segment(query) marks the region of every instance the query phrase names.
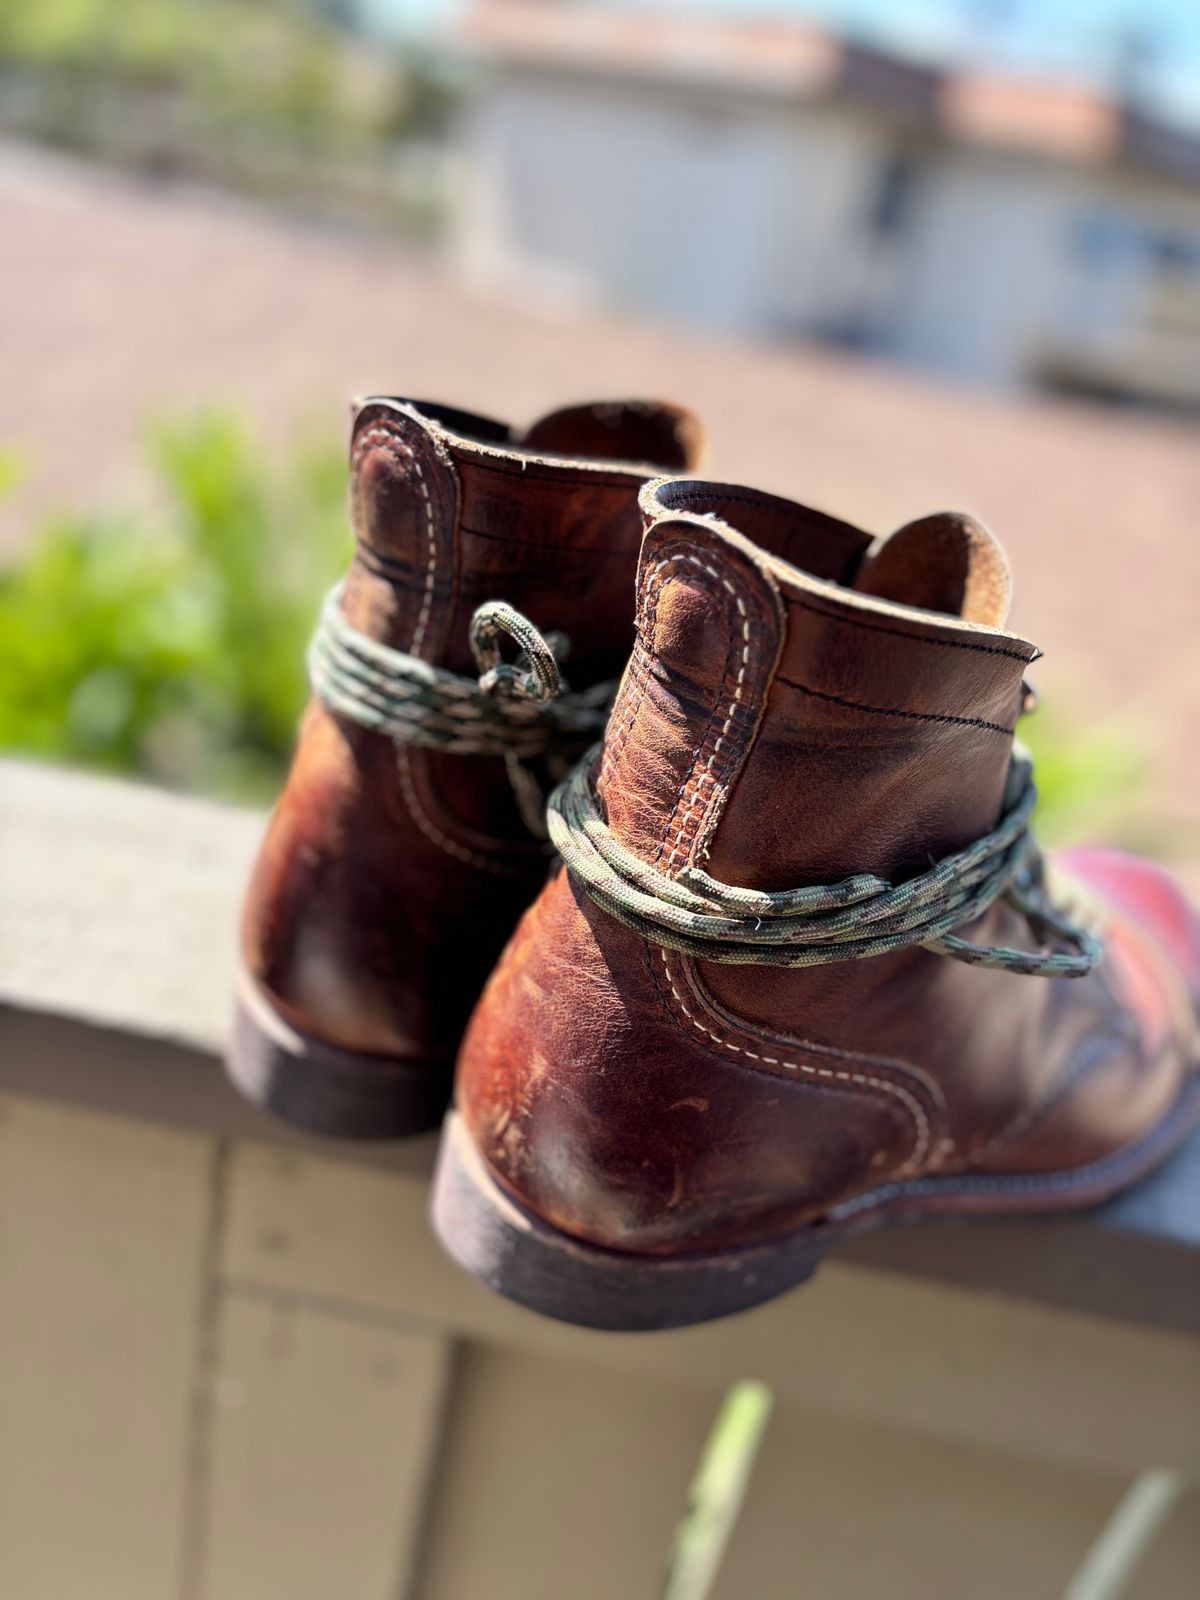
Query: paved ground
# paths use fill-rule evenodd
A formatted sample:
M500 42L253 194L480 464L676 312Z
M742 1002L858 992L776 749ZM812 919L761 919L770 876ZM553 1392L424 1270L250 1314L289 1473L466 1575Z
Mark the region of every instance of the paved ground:
M0 148L1 445L17 445L33 467L29 481L0 524L0 543L15 547L39 505L137 491L137 430L146 416L213 398L246 410L275 442L301 423L343 430L347 397L373 389L419 393L522 418L569 397L650 391L688 398L707 418L714 434L713 475L749 479L882 529L936 507L965 506L987 519L1007 543L1018 578L1014 624L1047 650L1037 675L1044 701L1128 722L1153 753L1154 805L1181 856L1200 862L1193 795L1200 782L1200 528L1200 452L1190 426L1064 404L962 394L832 355L764 349L671 333L616 319L558 317L472 298L431 265L382 244L301 229L204 194L149 189Z

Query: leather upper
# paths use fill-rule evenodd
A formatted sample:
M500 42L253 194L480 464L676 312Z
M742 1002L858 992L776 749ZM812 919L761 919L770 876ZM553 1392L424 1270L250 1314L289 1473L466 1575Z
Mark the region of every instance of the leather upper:
M333 714L315 699L305 713L292 770L266 834L244 909L243 948L248 967L282 1015L306 1032L343 1048L449 1066L470 1007L517 917L544 878L548 857L522 822L502 760L404 747ZM571 643L564 670L573 688L618 677L632 640L629 602L642 526L635 497L652 460L661 471L693 465L704 439L689 413L653 402L608 402L554 412L521 436L503 423L421 403L374 398L357 409L351 445L351 507L356 546L341 600L347 619L372 638L452 671L474 675L467 625L480 602L502 597L545 630L562 629Z
M1200 929L1165 874L1107 851L1067 857L1054 890L1105 936L1106 959L1085 979L1031 977L963 964L920 948L805 969L719 965L666 951L610 919L560 869L524 918L483 996L459 1057L458 1102L480 1150L507 1187L548 1222L594 1244L653 1253L720 1248L765 1240L888 1184L924 1175L1062 1173L1105 1158L1133 1143L1169 1111L1195 1058ZM1033 646L1000 628L894 601L886 592L887 545L834 520L743 489L681 481L649 485L637 593L638 636L610 722L596 780L610 827L624 845L671 875L690 862L730 885L776 890L871 872L898 882L992 829L998 817ZM967 932L974 941L1030 947L1034 935L1003 900ZM980 560L954 589L992 611L1007 575Z

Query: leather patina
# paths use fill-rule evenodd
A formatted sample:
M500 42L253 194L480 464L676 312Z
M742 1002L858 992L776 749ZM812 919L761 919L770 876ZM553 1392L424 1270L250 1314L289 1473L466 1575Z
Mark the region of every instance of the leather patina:
M460 755L404 745L338 716L314 697L305 711L293 767L268 828L245 901L241 941L255 1007L297 1034L296 1055L330 1046L335 1075L377 1063L432 1074L438 1086L415 1121L430 1126L448 1095L454 1055L471 1006L514 924L544 879L549 857L521 820L502 758ZM642 529L636 495L649 470L682 470L695 463L704 438L688 412L652 402L608 402L555 412L521 435L500 422L425 404L377 397L357 407L351 445L351 504L356 548L340 599L345 618L366 636L434 665L474 676L468 625L479 604L500 597L570 640L565 669L576 690L619 677L633 637L628 605ZM316 1111L297 1119L331 1132L410 1131L404 1116L373 1129Z
M1111 851L1078 851L1051 867L1054 892L1104 942L1104 960L1086 978L1048 978L968 966L921 948L804 969L723 965L667 951L605 915L560 868L522 919L477 1008L460 1055L456 1096L466 1136L493 1179L539 1229L647 1263L758 1248L864 1209L1052 1209L1097 1201L1134 1179L1187 1129L1163 1135L1194 1084L1200 929L1178 890L1161 869ZM926 572L849 525L742 487L662 480L643 491L647 529L637 579L637 637L599 758L597 788L611 830L632 852L670 874L695 864L725 884L775 891L870 872L894 882L913 876L996 826L1035 647L1000 626L890 598L892 564L912 575L908 591L990 615L1007 605L1007 569L989 534L965 577ZM966 931L975 942L1030 948L1030 927L1002 900Z

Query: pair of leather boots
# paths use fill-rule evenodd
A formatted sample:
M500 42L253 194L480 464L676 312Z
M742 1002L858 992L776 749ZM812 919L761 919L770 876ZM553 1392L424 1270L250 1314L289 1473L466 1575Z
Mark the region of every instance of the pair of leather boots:
M1200 924L1161 870L1110 850L1084 850L1044 863L1027 829L1034 789L1013 728L1032 700L1026 676L1039 651L1004 628L1011 585L1004 552L986 528L963 514L928 515L883 538L776 496L695 478L704 434L685 410L646 401L559 410L521 433L485 417L383 397L357 409L351 455L355 558L327 609L310 658L315 693L249 889L232 1075L255 1100L304 1127L332 1136L388 1139L445 1122L433 1200L435 1229L454 1258L501 1294L548 1315L593 1326L636 1330L702 1321L759 1303L802 1281L845 1233L896 1218L1067 1209L1097 1203L1147 1173L1196 1123Z

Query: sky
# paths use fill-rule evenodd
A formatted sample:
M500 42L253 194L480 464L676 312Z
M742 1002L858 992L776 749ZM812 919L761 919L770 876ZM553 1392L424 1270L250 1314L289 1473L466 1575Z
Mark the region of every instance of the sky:
M1138 76L1145 98L1165 113L1200 123L1200 0L576 0L580 3L754 14L788 15L812 19L924 59L986 61L1113 84L1121 58L1139 60ZM461 0L360 0L362 9L406 30L419 30L452 14Z

